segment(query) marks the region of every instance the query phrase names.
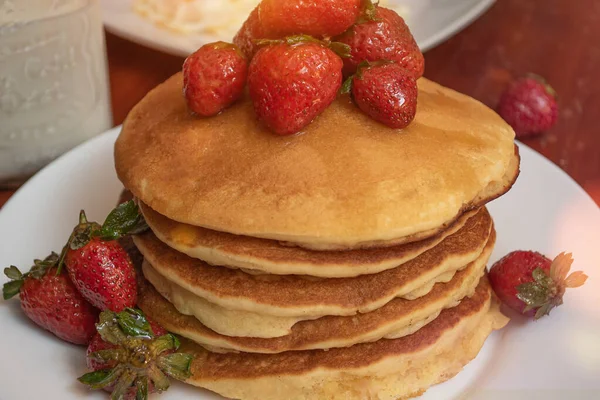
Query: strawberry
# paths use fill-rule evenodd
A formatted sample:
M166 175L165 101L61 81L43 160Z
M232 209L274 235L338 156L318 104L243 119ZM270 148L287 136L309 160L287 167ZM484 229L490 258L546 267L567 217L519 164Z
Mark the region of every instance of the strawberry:
M233 42L250 61L258 49L258 47L255 41L261 39L272 39L274 38L267 33L267 30L260 21L259 16L259 7L256 7L251 13L240 29L234 37Z
M119 346L106 341L102 337L96 330L94 325L94 330L95 334L89 344L86 353L86 364L89 369L96 371L101 369L112 368L116 367L118 363L116 360L102 361L92 356L92 354L102 350L117 349ZM154 321L147 317L146 317L151 329L153 335L157 337L165 335L168 333L165 329Z
M561 253L552 261L539 253L530 251L515 251L505 256L491 267L489 274L489 279L492 287L501 301L511 308L528 316L533 316L537 319L550 313L553 308L562 304L566 288L574 288L582 286L588 278L582 271L574 272L567 277L573 261L571 254Z
M44 260L35 260L34 265L29 272L22 274L17 267L13 266L4 270L5 274L13 280L3 285L3 295L5 300L11 298L20 292L21 307L26 316L39 326L51 332L60 338L71 343L83 345L89 343L95 332L95 323L99 313L78 291L65 272L58 272L57 266L59 259L58 255L54 253Z
M261 21L268 28L269 34L278 37L282 37L297 34L305 34L321 38L339 35L352 26L358 18L361 11L361 0L315 0L311 1L299 0L262 0L258 7Z
M139 309L127 309L121 312L103 311L100 315L100 320L97 326L97 334L89 345L87 353L87 365L92 371L82 376L77 380L93 389L104 389L112 392L112 399L147 399L149 393L166 391L170 384L167 376L180 380L189 379L192 355L183 353L175 353L180 344L178 339L156 324L151 324Z
M515 130L517 137L526 137L539 134L551 128L557 122L558 116L558 106L554 89L541 77L534 75L530 75L512 83L502 95L497 110L501 117Z
M132 307L136 304L137 296L136 274L129 256L116 239L128 234L138 233L148 228L136 204L131 201L120 205L110 213L103 225L88 222L83 210L80 214L80 223L75 227L61 256L73 283L84 297L94 305L102 310L120 311L127 307Z
M335 41L347 44L351 49L351 57L344 59L344 75L349 76L355 73L359 64L365 61L372 61L385 60L394 61L409 71L416 80L424 74L424 58L414 38L402 17L392 10L381 7L375 7L361 23L357 24L341 35L334 38Z
M198 115L206 117L216 115L232 104L242 96L247 77L248 64L246 59L238 47L233 44L222 42L217 42L204 45L186 59L183 65L184 85L183 91L189 108Z
M309 37L296 36L287 38L283 41L262 41L269 45L259 50L250 64L248 81L250 95L253 101L256 114L271 130L280 135L289 135L300 131L327 108L335 99L342 82L342 61L338 55L323 43Z
M326 38L341 34L353 25L361 13L363 0L318 0L314 1L294 0L263 0L250 15L234 38L234 42L250 60L259 48L254 41L260 39L279 39L287 36L304 34L320 38Z
M372 118L392 128L399 129L407 127L412 121L416 115L418 90L416 81L411 73L396 63L382 62L370 63L366 62L360 66L356 75L350 78L345 82L343 92L351 91L353 98L359 109Z

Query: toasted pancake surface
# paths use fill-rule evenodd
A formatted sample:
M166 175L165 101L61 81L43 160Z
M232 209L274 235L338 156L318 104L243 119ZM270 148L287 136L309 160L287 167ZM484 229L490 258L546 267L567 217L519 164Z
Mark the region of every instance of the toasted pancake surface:
M229 234L181 223L168 219L140 202L140 207L149 225L159 240L178 251L211 264L239 268L251 273L265 273L283 275L295 274L331 278L352 277L364 274L371 274L397 267L423 253L463 227L467 220L479 212L487 212L480 209L464 213L458 220L445 230L434 236L420 241L381 248L373 248L342 251L316 251L294 246L288 246L273 240Z
M227 397L248 400L266 400L288 398L307 400L335 399L362 400L369 398L384 400L393 400L410 397L423 392L432 385L449 379L461 370L463 366L476 356L488 335L506 324L507 320L499 311L486 278L483 277L473 297L465 299L456 307L444 310L436 319L411 335L391 340L384 339L371 343L358 344L351 347L332 349L328 351L317 350L268 354L219 354L210 352L191 342L185 342L183 348L194 353L196 357L192 365L192 375L188 383L210 389Z
M351 315L357 312L368 312L380 307L392 299L410 293L444 273L461 269L481 255L487 245L493 246L495 235L491 238L492 218L485 212L469 220L461 230L443 240L440 244L396 268L378 273L350 278L333 278L327 279L303 276L255 275L228 268L210 265L200 260L191 258L172 249L157 239L155 235L149 232L134 238L137 247L154 269L166 279L204 299L231 310L241 310L278 316L313 317L328 315Z
M219 334L206 327L195 317L182 314L147 281L141 284L138 297L138 305L150 317L171 332L178 334L217 352L239 351L257 353L276 353L312 349L325 349L350 346L359 343L375 341L384 338L392 339L412 334L436 318L443 309L454 307L465 297L472 295L485 269L487 258L482 258L471 263L463 270L456 273L450 282L444 283L437 283L428 294L415 300L395 299L375 311L348 317L336 316L323 317L318 319L298 322L293 326L289 335L267 339L247 337L233 337Z
M405 130L394 130L379 124L357 110L348 97L340 97L301 134L290 137L279 137L267 131L257 120L248 97L217 116L205 119L191 115L182 96L182 77L179 73L154 90L130 112L115 147L116 170L124 185L151 208L170 219L223 232L290 242L313 249L350 248L376 245L405 238L412 241L433 235L444 229L465 210L476 207L508 190L518 172L518 160L514 151L514 132L496 113L477 101L424 79L419 80L418 112L413 123Z

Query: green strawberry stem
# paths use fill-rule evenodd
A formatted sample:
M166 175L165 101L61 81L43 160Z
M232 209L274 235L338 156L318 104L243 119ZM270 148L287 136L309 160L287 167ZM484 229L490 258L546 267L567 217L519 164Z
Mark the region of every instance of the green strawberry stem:
M23 274L15 265L4 269L4 274L12 280L3 285L3 297L5 301L13 297L19 293L25 279L29 276L39 279L43 277L49 269L55 267L58 261L59 257L56 253L53 252L43 260L36 259L29 272Z
M58 263L57 275L61 273L68 250L76 250L81 248L88 244L93 238L99 238L104 241L110 241L119 239L125 236L138 234L148 229L148 226L135 201L131 200L121 204L111 211L102 225L95 222L88 222L85 211L81 210L79 216L79 223L73 230L65 246L61 252Z
M572 254L561 253L552 262L549 274L545 272L542 268L537 268L532 272L533 281L523 284L517 286L517 298L527 305L523 311L525 313L536 309L535 319L538 319L545 315L549 315L550 311L563 303L563 297L567 288L574 288L582 286L586 281L588 277L583 272L579 271L574 272L568 276L573 261Z
M378 21L377 14L377 9L379 2L374 2L371 0L362 0L362 12L356 22L358 24L369 22Z
M150 382L158 392L166 391L170 385L168 376L181 381L190 377L193 355L185 353L172 353L180 347L180 341L173 335L169 333L156 337L143 313L136 309L127 309L119 313L104 310L100 315L100 320L96 328L102 339L118 347L94 352L90 356L93 360L111 365L117 365L113 368L102 369L85 374L77 380L93 389L113 388L111 399L122 399L131 388L135 388L136 400L147 400Z
M257 39L253 41L258 47L282 44L293 46L301 44L314 43L328 48L342 58L349 58L351 55L351 47L345 43L337 42L332 42L328 40L320 40L308 35L293 35L280 39Z

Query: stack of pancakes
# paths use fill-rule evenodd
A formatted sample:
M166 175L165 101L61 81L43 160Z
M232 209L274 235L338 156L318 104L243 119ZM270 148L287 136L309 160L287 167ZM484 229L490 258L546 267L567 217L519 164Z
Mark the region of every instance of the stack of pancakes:
M519 165L512 129L484 104L420 78L417 117L410 126L400 132L387 128L359 112L348 98L341 97L302 133L291 137L274 136L257 122L250 100L246 98L218 116L204 119L191 115L182 96L182 77L178 74L151 92L130 114L115 147L116 168L121 181L135 196L151 230L134 240L144 259L139 305L152 319L184 338L184 349L196 354L189 383L209 389L230 398L248 400L313 399L398 399L418 395L434 384L449 379L476 356L488 335L508 321L499 311L484 271L496 239L493 222L484 204L506 192L517 178Z

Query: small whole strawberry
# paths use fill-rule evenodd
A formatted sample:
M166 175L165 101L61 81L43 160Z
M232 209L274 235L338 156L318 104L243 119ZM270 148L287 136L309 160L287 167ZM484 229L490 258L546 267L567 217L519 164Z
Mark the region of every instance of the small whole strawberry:
M530 75L512 83L502 95L497 110L499 114L507 123L513 127L517 136L521 138L540 134L554 126L558 118L558 106L554 89L541 77L534 75Z
M256 41L262 39L275 39L270 35L269 35L265 26L264 27L259 18L259 7L256 7L251 13L240 29L234 37L233 42L249 60L252 60L258 48Z
M73 283L84 297L95 306L103 310L121 311L125 308L135 306L137 299L137 288L135 271L128 254L118 242L117 239L127 234L136 234L148 228L136 204L131 201L120 205L111 212L102 226L93 222L88 222L84 212L80 212L80 222L75 228L63 252L64 264Z
M343 92L351 91L353 99L359 109L375 120L395 129L401 129L407 127L415 118L417 107L418 87L415 79L411 73L396 63L383 62L370 63L366 62L358 68L356 76L350 78L345 82Z
M298 132L309 124L329 106L335 99L342 83L342 60L335 52L319 41L304 36L286 38L282 41L262 41L268 45L257 52L250 65L248 82L250 95L258 118L272 131L280 135L290 135Z
M102 389L112 392L112 399L139 400L147 399L149 393L166 391L170 385L168 377L183 380L189 378L192 359L192 355L184 353L175 353L180 344L178 339L156 324L151 324L139 309L127 309L118 313L103 311L100 315L100 320L97 326L97 334L91 342L87 351L87 365L92 371L82 376L77 380L93 389Z
M217 42L204 45L186 59L183 65L184 87L183 91L189 108L195 113L204 117L214 116L232 104L242 96L247 78L248 64L245 57L238 47L233 44L222 42Z
M365 61L373 62L381 60L394 61L410 72L415 79L421 78L424 71L424 57L404 20L395 11L381 7L372 6L361 22L355 25L342 35L335 37L334 41L344 43L350 46L351 50L349 58L344 59L344 75L349 76L355 73L359 65Z
M20 293L21 307L26 316L39 326L51 332L63 340L76 344L84 345L89 343L95 333L95 323L98 317L99 311L90 304L79 292L73 284L65 271L59 272L57 266L59 259L58 255L54 253L44 260L35 260L34 265L29 272L23 274L14 266L4 269L5 274L13 280L3 285L3 294L5 301Z
M269 34L279 38L296 34L304 34L320 38L336 36L344 32L354 24L361 12L361 6L362 0L314 0L310 1L302 0L262 0L258 7L260 19L264 26L268 27Z
M263 0L250 15L234 38L234 43L238 46L248 59L252 59L258 48L255 40L264 39L280 39L288 36L305 34L319 38L328 38L342 33L353 25L363 10L363 0L318 0L314 1L296 0Z
M539 253L530 251L515 251L505 256L491 267L489 274L489 280L494 291L500 300L509 307L528 316L533 316L537 319L550 313L552 309L563 303L563 296L567 288L574 288L582 286L588 278L581 270L574 272L568 276L573 260L571 254L561 253L552 261Z

